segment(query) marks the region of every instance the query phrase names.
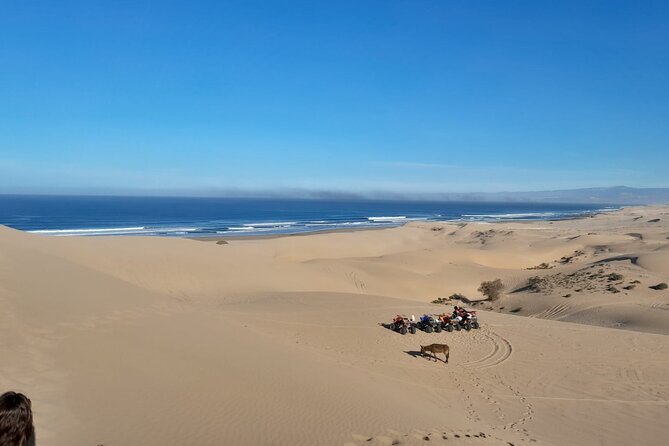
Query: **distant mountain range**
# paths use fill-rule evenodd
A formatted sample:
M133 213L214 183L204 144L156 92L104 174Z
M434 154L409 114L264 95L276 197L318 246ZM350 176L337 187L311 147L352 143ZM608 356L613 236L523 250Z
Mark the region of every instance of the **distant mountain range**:
M440 198L446 200L481 201L543 202L562 203L594 203L628 205L657 204L669 204L669 188L634 188L622 186L614 187L590 188L549 191L519 192L477 193L451 193L441 194Z

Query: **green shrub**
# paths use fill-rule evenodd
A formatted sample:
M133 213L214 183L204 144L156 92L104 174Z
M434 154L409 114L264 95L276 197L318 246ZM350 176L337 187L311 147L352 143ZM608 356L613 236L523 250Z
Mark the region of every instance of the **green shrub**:
M504 288L504 286L501 279L496 279L492 281L483 281L478 289L479 293L480 291L489 301L495 301L499 299Z

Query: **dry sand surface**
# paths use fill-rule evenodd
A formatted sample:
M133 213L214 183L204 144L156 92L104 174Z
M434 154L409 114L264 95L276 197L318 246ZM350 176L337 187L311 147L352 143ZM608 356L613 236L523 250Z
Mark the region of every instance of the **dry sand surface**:
M644 207L570 221L485 224L416 223L393 229L254 240L204 241L134 237L51 238L0 228L0 390L22 390L34 401L38 446L206 445L579 444L583 445L666 444L669 428L669 291L648 288L669 279L669 208ZM476 331L402 336L379 325L397 314L450 311L452 307L428 303L456 292L481 300L476 290L481 281L501 278L507 288L499 302L475 304L483 327ZM420 357L419 345L437 342L451 345L450 364Z

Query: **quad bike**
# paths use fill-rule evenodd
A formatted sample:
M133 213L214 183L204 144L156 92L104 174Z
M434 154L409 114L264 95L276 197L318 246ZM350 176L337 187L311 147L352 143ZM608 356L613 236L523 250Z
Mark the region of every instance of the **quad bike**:
M448 332L452 332L455 329L459 329L459 324L457 324L455 320L450 316L444 313L444 314L439 315L438 318L442 328ZM457 326L458 328L455 327Z
M458 324L456 324L456 329L464 328L465 330L470 331L472 328L477 329L481 327L477 319L476 311L469 311L465 312Z
M417 323L418 328L422 330L427 333L432 333L433 331L437 333L442 332L442 325L438 318L434 316L425 314L421 317Z
M416 334L416 327L414 323L406 317L402 315L397 315L393 320L388 326L388 328L401 334L404 335L408 332L412 334Z
M476 311L470 311L468 314L469 325L473 328L476 329L481 328L476 315Z

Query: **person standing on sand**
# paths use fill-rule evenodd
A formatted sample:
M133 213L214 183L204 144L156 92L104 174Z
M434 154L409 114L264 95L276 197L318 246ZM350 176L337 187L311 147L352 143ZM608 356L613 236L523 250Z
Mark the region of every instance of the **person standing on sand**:
M23 394L9 391L0 396L0 446L29 446L35 444L33 420L31 401Z

